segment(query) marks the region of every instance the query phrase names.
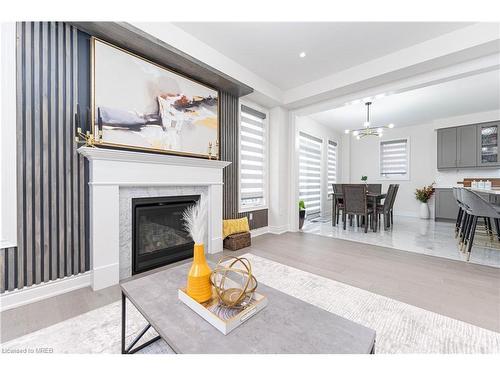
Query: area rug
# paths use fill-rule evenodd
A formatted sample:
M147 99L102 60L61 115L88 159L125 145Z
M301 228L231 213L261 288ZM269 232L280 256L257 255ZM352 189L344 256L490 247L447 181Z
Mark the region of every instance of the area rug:
M262 283L323 309L375 330L377 334L376 345L376 353L500 353L500 334L379 295L257 256L250 254L244 254L252 263L253 270L258 280ZM2 345L3 353L19 349L48 347L57 353L120 353L121 302L117 302L10 341ZM141 315L129 303L127 322L127 331L132 336L144 326L145 322ZM143 353L172 353L168 345L161 340L141 351ZM259 319L257 315L251 319Z

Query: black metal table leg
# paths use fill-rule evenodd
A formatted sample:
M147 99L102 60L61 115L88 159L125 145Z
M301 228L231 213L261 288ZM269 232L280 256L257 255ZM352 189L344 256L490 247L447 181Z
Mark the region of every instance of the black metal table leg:
M146 327L136 336L128 347L126 347L126 302L126 296L122 291L122 315L121 338L121 354L133 354L160 339L161 337L158 335L154 337L146 342L135 348L134 347L137 343L151 327L151 325L149 322Z
M122 292L122 314L121 320L122 318L121 327L121 352L122 354L126 354L125 350L125 346L126 326L126 297L124 293Z

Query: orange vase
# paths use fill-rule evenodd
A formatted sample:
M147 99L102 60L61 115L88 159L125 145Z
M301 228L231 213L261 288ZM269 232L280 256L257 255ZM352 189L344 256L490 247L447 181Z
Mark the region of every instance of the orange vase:
M210 278L211 270L206 260L204 250L204 244L194 244L194 254L193 263L188 273L187 290L187 294L198 302L201 303L208 301L212 296L212 288L210 282Z

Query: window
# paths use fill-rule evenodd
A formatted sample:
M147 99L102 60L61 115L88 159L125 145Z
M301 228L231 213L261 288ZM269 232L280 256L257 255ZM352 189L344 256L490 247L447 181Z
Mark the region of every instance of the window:
M332 184L337 183L337 143L333 141L329 140L328 142L327 159L327 190L328 194L333 194L333 189Z
M242 104L240 108L240 211L247 211L266 207L267 173L267 133L266 114Z
M304 200L308 217L312 217L319 216L321 205L321 166L322 140L301 132L299 134L299 199Z
M380 177L388 179L408 179L409 175L409 150L408 139L400 139L396 140L380 141Z

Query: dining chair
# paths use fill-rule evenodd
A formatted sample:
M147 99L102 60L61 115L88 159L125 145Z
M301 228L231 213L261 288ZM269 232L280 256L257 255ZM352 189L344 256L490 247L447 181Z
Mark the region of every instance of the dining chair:
M382 184L367 184L367 189L369 193L377 194L381 194L382 190Z
M363 220L364 224L365 233L367 233L370 218L373 214L373 209L367 205L366 186L358 184L343 184L343 210L342 214L343 222L343 229L346 229L346 215L361 216Z
M391 198L390 207L390 224L392 227L393 223L393 209L396 198L399 188L399 184L394 184L394 189L393 194Z
M333 204L335 205L336 218L332 217L332 221L333 225L338 224L339 224L340 212L341 211L343 211L343 199L341 196L343 192L342 189L342 185L344 184L332 184L332 187L334 196L334 200Z
M383 215L384 221L384 230L387 230L390 226L391 218L390 218L392 203L393 205L393 198L395 194L396 184L390 184L385 198L383 203L377 205L376 212L377 219L375 224L375 228L377 229L381 220L381 215Z

